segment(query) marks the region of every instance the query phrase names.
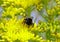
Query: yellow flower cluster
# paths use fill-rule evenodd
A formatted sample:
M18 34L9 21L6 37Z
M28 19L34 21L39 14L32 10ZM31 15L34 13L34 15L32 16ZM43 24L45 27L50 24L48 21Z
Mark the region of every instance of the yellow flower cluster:
M36 40L38 42L50 42L50 40L45 40L41 37L39 37L41 36L36 34L33 32L38 31L37 33L40 32L46 32L50 30L50 32L51 32L49 36L51 35L55 37L59 37L60 38L59 34L60 36L60 33L57 33L56 35L56 30L59 29L60 29L60 26L58 22L50 23L42 22L37 26L34 22L34 25L29 27L27 27L29 26L23 23L24 19L24 18L17 20L17 17L13 17L15 18L12 18L8 20L7 21L4 17L3 20L0 24L0 29L2 28L3 30L2 31L0 30L0 33L3 39L6 39L10 42L12 42L18 39L19 40L22 42L28 42L28 40L33 39L31 40ZM57 24L56 25L56 23L57 23ZM44 25L44 26L43 27L43 25ZM3 31L5 32L2 32ZM52 41L52 40L51 39L51 41ZM5 42L5 41L4 40L4 42Z
M47 14L50 16L52 16L52 17L56 15L60 15L60 6L55 6L54 8L50 9L47 10Z
M60 0L56 0L56 2L59 6L60 4Z
M2 6L8 5L12 4L10 5L16 6L14 5L21 6L24 8L26 8L35 4L37 4L41 1L39 0L28 0L30 1L26 0L3 0L3 2Z
M48 15L53 15L55 11L54 7L53 9L47 10Z
M56 6L55 7L56 13L60 15L60 6L58 5Z
M21 20L17 20L16 18L12 18L12 19L6 21L4 26L4 23L1 23L1 27L0 28L4 28L2 29L6 31L2 33L4 33L2 36L2 38L6 38L8 41L12 41L17 40L17 39L22 41L26 41L34 37L34 34L29 31L28 32L28 28L24 26L25 27L21 26L24 25L22 23L23 19ZM20 26L20 24L21 24L21 25ZM2 27L2 25L3 25L3 26Z
M39 4L37 4L36 7L38 11L42 10L43 6L43 4L41 3Z
M3 9L2 17L0 19L0 39L1 39L5 40L2 42L8 42L6 41L10 42L14 42L14 41L18 42L18 41L15 40L19 40L19 42L28 42L32 41L30 42L59 42L60 41L59 37L60 39L60 21L58 20L56 21L55 17L59 17L57 16L60 15L60 0L53 0L56 2L56 6L53 7L49 9L46 9L45 8L50 7L48 6L49 2L48 0L2 0L2 4L1 5ZM34 23L32 24L34 25L27 25L24 20L25 20L26 16L28 19L28 15L26 14L30 14L33 9L37 9L40 13L38 14L42 13L41 16L45 16L44 13L43 13L39 11L44 11L44 8L46 10L47 13L46 20L45 22L40 21L38 24ZM20 16L21 16L22 14L22 18L17 17ZM11 18L9 18L10 15ZM40 34L44 33L43 34L43 35Z
M30 0L28 1L28 0L2 0L4 2L1 5L3 7L4 10L4 12L2 16L10 15L10 16L14 17L15 14L17 14L17 15L19 14L25 16L27 11L26 11L30 6L33 6L32 8L35 6L36 6L36 8L40 11L43 8L42 6L44 5L40 4L40 2L41 0ZM30 11L30 10L29 11ZM31 12L30 13L31 13Z
M21 15L26 11L22 8L16 8L12 6L9 7L4 9L7 10L3 12L2 16L6 16L11 15L9 16L14 17L16 15Z

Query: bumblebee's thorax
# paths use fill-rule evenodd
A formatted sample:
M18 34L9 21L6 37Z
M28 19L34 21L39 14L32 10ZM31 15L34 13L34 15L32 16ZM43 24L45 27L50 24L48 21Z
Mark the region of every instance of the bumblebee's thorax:
M25 21L26 24L28 25L32 25L32 19L30 18L26 18Z

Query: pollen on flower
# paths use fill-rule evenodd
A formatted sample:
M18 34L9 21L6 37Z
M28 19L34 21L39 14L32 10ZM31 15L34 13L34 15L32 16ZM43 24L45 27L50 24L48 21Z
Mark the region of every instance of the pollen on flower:
M60 42L60 0L0 0L0 42ZM36 11L37 9L37 13ZM31 15L32 13L32 17Z

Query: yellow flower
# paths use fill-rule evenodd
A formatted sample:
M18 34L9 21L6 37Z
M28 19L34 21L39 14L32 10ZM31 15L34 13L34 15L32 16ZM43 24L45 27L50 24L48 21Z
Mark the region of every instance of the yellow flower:
M60 12L57 13L60 15Z
M43 4L41 2L40 4L37 4L36 8L38 8L36 9L40 11L43 7Z
M57 4L60 5L60 1L58 1Z
M4 16L11 15L9 16L14 17L16 14L25 12L26 11L22 8L16 8L12 6L9 7L4 9L7 10L3 12L2 16Z
M54 15L55 13L55 9L53 8L49 10L47 10L48 15Z
M33 34L27 30L25 29L21 29L19 34L18 35L19 38L18 39L22 41L25 41L33 38L34 36L34 34Z
M14 7L16 4L17 6L21 6L26 9L26 8L35 4L35 5L39 3L41 1L39 0L3 0L3 4L1 5L6 4L7 4L7 1L9 5L13 3L14 3ZM5 3L4 4L4 2L5 2Z
M56 38L56 42L60 42L60 41L59 37L57 40Z
M58 32L56 36L60 38L60 33L59 34Z
M4 39L5 38L9 41L14 41L18 39L19 40L24 41L22 42L27 41L30 39L34 38L34 34L30 31L29 30L27 26L26 25L22 26L24 25L22 24L24 19L25 18L23 18L19 20L18 21L16 17L14 18L12 18L8 21L7 19L7 23L6 21L3 29L7 32L4 33L4 35L2 35ZM32 28L34 28L33 26Z

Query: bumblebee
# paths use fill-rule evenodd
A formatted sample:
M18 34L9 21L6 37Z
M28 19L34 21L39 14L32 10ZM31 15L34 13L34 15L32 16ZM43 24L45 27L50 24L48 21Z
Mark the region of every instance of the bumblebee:
M32 18L25 18L24 21L25 24L29 26L33 25Z

